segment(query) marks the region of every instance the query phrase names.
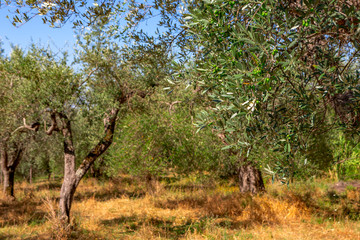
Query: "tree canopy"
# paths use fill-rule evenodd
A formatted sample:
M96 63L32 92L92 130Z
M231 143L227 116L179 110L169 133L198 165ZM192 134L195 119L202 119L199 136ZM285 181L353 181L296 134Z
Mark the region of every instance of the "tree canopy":
M252 147L267 145L277 151L281 151L288 157L281 164L291 176L300 165L294 161L294 153L306 149L310 137L332 128L334 121L328 116L335 112L341 125L353 128L358 125L358 83L359 73L356 67L358 63L359 13L356 2L344 1L332 1L326 4L319 1L203 1L190 11L187 23L189 30L196 38L196 43L200 46L201 58L196 59L199 82L206 90L213 103L211 114L215 119L209 118L209 111L202 114L201 127L214 123L219 130L224 132L229 146L240 149L249 154Z

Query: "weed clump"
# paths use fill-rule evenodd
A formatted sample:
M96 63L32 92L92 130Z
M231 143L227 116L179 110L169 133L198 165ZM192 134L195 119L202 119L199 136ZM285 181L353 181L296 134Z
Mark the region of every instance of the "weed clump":
M48 197L42 200L47 213L46 218L49 223L49 228L51 235L51 239L62 240L66 240L70 238L71 234L72 227L69 223L65 223L58 217L57 212L55 206L55 202L49 198Z

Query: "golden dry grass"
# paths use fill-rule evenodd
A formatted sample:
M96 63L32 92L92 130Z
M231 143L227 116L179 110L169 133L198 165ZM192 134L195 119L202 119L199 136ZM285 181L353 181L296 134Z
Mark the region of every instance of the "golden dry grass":
M360 222L348 219L344 214L334 217L334 211L325 207L320 212L318 203L320 198L326 199L327 190L316 187L310 188L306 186L294 189L276 185L267 185L268 193L254 196L240 194L235 186L213 184L209 187L204 185L188 187L177 185L168 186L164 183L156 183L156 191L149 191L149 187L138 179L124 176L112 181L100 182L95 179L86 179L80 185L75 196L72 212L72 229L67 232L62 232L56 216L57 206L57 196L59 192L60 183L43 181L32 185L25 183L16 184L16 201L8 202L0 195L0 239L312 239L360 239ZM336 203L339 208L343 205L349 208L349 203L355 210L359 199L359 191L352 189L343 194L343 198ZM187 185L186 181L182 180L182 184Z

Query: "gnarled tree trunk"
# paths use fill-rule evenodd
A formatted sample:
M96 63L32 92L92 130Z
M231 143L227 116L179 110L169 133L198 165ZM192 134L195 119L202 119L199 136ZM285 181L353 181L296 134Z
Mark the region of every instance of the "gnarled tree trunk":
M33 124L29 125L26 124L26 120L27 119L23 118L23 126L21 126L16 129L11 133L10 132L6 138L0 139L0 151L1 171L3 175L4 179L3 184L3 190L6 196L14 198L14 177L16 168L19 164L21 160L24 149L25 151L25 146L18 142L12 142L11 137L17 133L21 133L27 131L32 131L37 132L40 126L39 122L34 122ZM10 152L8 145L10 141L12 150Z
M246 157L240 157L240 158L239 162L240 166L238 169L239 187L241 193L248 193L246 192L256 193L265 191L265 187L264 184L260 170L256 168L255 164L249 161L248 161ZM229 145L228 144L225 139L225 134L223 133L218 133L217 135L222 141L225 145ZM229 154L231 155L238 154L237 152L232 150L233 149L229 149Z
M71 124L69 120L66 116L62 114L61 117L63 125L62 129L62 133L64 138L64 178L60 193L60 200L59 204L60 212L60 218L65 222L70 222L70 211L73 198L76 189L75 180L75 150L73 145L71 128Z
M113 135L115 128L116 118L119 110L118 108L112 110L110 115L104 120L105 129L105 133L103 137L99 142L88 154L84 159L78 169L76 171L75 160L75 151L72 138L71 122L64 113L52 113L52 126L46 133L50 135L54 131L60 131L60 130L57 126L56 117L57 115L61 120L62 125L61 130L64 139L64 178L60 193L59 212L59 216L62 222L66 224L70 222L70 212L74 194L79 183L94 162L100 155L104 153L111 144L113 140Z
M3 190L6 196L9 197L14 198L14 174L15 172L11 169L10 169L3 171L4 173L4 188Z
M9 151L6 140L5 142L4 140L1 145L1 170L3 174L4 178L3 185L3 190L4 194L8 197L14 198L14 182L15 170L18 165L20 162L24 148L23 146L14 145L14 150L10 152Z
M252 193L256 193L265 191L265 188L261 173L262 172L258 169L256 167L252 162L248 161L245 159L243 159L242 164L239 168L239 184L240 192L244 193L248 192Z

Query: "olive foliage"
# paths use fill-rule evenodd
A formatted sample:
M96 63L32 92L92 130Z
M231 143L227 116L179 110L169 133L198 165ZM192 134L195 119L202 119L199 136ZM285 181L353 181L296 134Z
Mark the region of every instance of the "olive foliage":
M358 86L359 72L357 68L359 53L359 25L360 15L358 3L354 1L276 1L271 0L261 1L215 1L200 1L186 18L189 31L194 37L194 41L200 48L201 54L196 66L199 75L194 78L203 86L212 103L212 110L203 112L200 117L199 126L212 125L224 134L229 148L237 149L248 155L259 146L266 147L281 152L284 157L281 161L273 162L268 172L274 172L276 166L286 179L291 179L297 170L304 167L304 158L295 158L296 154L307 149L311 138L338 125L352 130L358 126L358 103L359 95ZM257 164L261 165L261 159L256 159Z

